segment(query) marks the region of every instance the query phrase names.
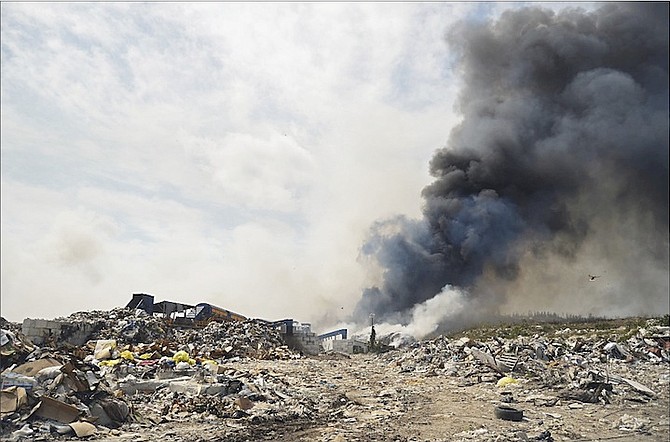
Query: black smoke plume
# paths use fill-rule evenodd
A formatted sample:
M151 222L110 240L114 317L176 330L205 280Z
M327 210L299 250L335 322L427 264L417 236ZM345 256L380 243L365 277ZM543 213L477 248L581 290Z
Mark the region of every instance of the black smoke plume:
M363 318L374 312L379 319L399 320L416 305L433 297L447 284L467 289L473 301L500 300L505 283L515 282L522 270L521 262L562 259L568 262L580 255L584 242L602 241L602 257L628 237L627 250L643 258L639 264L668 268L668 3L617 3L603 5L593 13L574 8L556 13L537 7L505 12L496 22L459 25L449 31L447 40L459 56L458 73L465 82L457 103L463 121L452 130L446 146L436 152L429 165L435 181L423 190L423 219L414 220L400 217L375 223L361 253L376 263L383 273L380 285L365 290L354 315ZM667 278L651 288L657 300L659 288L667 291Z

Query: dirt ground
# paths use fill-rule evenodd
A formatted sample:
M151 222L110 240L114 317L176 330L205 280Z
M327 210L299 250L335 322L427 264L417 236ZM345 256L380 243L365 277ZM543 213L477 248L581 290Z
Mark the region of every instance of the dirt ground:
M478 382L459 375L449 376L432 372L403 372L393 356L363 355L318 357L289 361L250 361L233 363L237 369L256 371L283 379L288 387L296 389L312 401L314 412L289 418L231 419L185 415L173 420L156 417L151 420L146 415L137 422L98 436L97 441L181 441L325 441L516 441L539 440L572 441L670 441L670 396L667 382L663 381L654 399L620 398L609 404L578 403L560 400L551 406L532 399L554 394L538 381L525 381L521 376L518 383L500 389L494 381ZM519 422L496 419L493 409L507 397L511 406L523 410L524 418ZM666 380L670 377L670 367L664 365L640 366L641 370L657 370L643 375Z

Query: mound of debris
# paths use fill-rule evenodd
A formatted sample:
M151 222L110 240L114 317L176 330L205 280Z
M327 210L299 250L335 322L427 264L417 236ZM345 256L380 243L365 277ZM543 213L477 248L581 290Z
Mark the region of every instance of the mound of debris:
M78 330L84 330L88 333L87 340L96 339L114 339L127 344L145 343L163 339L173 340L173 329L167 326L163 318L150 316L140 310L134 310L123 308L117 308L110 311L100 311L78 312L64 318L58 318L54 320L68 325L63 328L58 342L66 342L71 341L73 336L76 336Z
M511 338L491 337L481 340L465 336L450 339L444 336L410 345L405 352L391 352L381 356L401 371L460 377L463 386L484 382L496 383L502 387L520 382L554 392L554 397L541 399L554 405L559 399L578 402L608 404L614 401L629 401L645 403L656 396L655 391L669 387L668 364L670 360L670 327L661 325L658 320L648 320L645 325L631 331L623 327L617 331L606 333L586 327L574 330L565 328L548 335L531 332ZM646 370L639 369L642 364Z
M223 362L244 359L294 359L303 357L287 347L278 331L265 323L253 320L223 323L212 322L202 329L176 328L160 317L152 317L139 310L115 309L110 311L81 312L56 320L26 319L21 330L4 319L0 337L2 344L2 430L0 437L14 439L45 439L89 436L101 430L106 432L151 413L152 404L160 403L158 418L180 413L207 410L216 416L238 417L247 416L248 400L262 401L266 407L257 407L257 418L278 413L272 404L278 398L285 402L291 398L269 377L259 377L257 373L230 372Z
M0 355L2 356L0 359L0 369L3 369L8 366L23 362L35 349L35 347L29 339L20 332L20 328L16 327L6 327L4 326L12 323L5 323L0 330Z
M175 341L188 346L190 351L196 351L199 356L210 358L221 358L244 357L256 359L292 359L300 356L289 350L278 330L256 320L249 320L242 322L211 322L203 329L198 330L188 329L175 330Z
M656 320L638 321L634 326L601 328L588 324L547 329L537 325L528 325L518 334L506 327L474 330L460 334L415 342L398 333L380 338L389 343L387 352L350 355L333 353L309 358L289 350L276 329L261 321L211 323L202 329L174 328L161 320L120 308L109 312L88 312L67 318L69 324L89 329L88 341L78 345L53 340L55 333L40 344L31 343L21 332L3 329L3 354L15 352L2 373L2 428L0 438L10 440L62 440L84 437L103 440L324 440L427 440L411 436L419 423L422 431L439 424L434 433L456 440L532 440L504 434L514 427L539 440L581 440L580 431L606 431L609 438L619 433L668 435L667 419L657 412L667 404L670 381L670 327ZM443 419L427 420L422 415L451 416L456 423ZM577 428L575 420L599 426ZM193 433L204 428L210 433L198 437ZM300 436L293 433L302 427L306 432ZM138 337L156 338L142 343ZM583 409L591 414L580 418ZM600 420L587 420L596 414Z
M223 322L211 322L203 328L187 328L171 326L169 322L160 317L148 315L141 310L134 310L123 308L118 308L108 311L77 312L67 317L52 320L32 319L23 320L22 332L36 344L48 347L71 350L76 347L82 347L89 341L114 340L120 346L152 343L165 351L173 353L183 347L196 356L215 358L248 357L258 359L274 359L293 358L297 355L288 349L279 331L262 321L255 320Z

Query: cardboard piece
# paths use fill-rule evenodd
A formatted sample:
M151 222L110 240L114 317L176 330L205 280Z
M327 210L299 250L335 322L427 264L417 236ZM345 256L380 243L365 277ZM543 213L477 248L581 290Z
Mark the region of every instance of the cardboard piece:
M62 365L61 362L51 358L43 358L34 361L25 363L13 369L12 371L19 374L27 376L34 376L42 369L54 366L58 366Z
M41 401L35 413L37 416L58 421L64 423L70 423L76 420L80 412L77 408L73 406L47 396L42 396Z
M20 406L27 404L27 397L26 390L22 387L13 386L0 392L0 414L3 415L12 413L22 407Z
M255 404L252 401L245 397L239 397L235 399L235 404L242 410L248 410L252 408Z
M75 367L70 361L66 364L62 366L61 371L66 374L67 384L73 389L78 392L89 391L90 387L85 379L80 379L74 372Z
M74 431L77 437L84 437L92 435L97 432L97 428L92 424L88 422L83 421L74 422L69 424L69 425Z

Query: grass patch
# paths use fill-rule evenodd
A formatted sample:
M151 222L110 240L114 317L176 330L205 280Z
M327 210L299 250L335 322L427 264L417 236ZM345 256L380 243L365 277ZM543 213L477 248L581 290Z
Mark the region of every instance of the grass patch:
M584 337L606 339L619 342L624 341L637 334L639 329L655 325L667 325L670 320L670 314L663 317L650 318L646 317L640 317L605 319L601 318L586 318L575 321L572 317L562 321L557 320L543 321L524 319L507 322L501 321L494 324L483 324L470 328L445 334L447 337L455 339L466 337L481 341L495 338L514 339L522 336L529 337L536 335L547 337L556 337L565 335L584 335Z

